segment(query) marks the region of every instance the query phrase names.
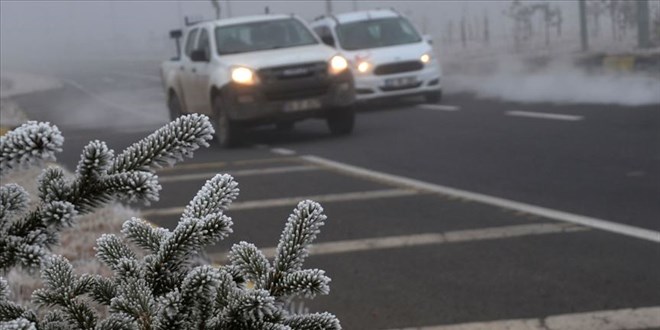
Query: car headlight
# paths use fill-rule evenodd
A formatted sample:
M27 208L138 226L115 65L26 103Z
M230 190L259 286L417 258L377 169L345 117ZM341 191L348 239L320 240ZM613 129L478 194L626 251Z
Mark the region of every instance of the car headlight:
M424 54L420 56L420 61L425 64L429 63L431 59L431 55L427 53Z
M365 61L360 61L357 66L357 70L361 73L365 73L366 72L370 69L371 65L369 62Z
M346 59L342 56L338 55L336 55L331 58L329 68L330 73L334 74L338 74L342 72L348 68L348 63Z
M245 67L234 67L231 71L231 77L233 81L239 84L250 85L255 85L258 81L256 74L253 70Z

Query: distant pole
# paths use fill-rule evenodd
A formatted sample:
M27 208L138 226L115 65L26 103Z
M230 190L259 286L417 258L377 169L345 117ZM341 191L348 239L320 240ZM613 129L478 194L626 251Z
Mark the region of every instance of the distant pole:
M326 13L327 15L331 15L332 13L332 4L331 0L325 0L326 8Z
M226 0L226 9L228 18L231 18L232 16L231 4L231 0Z
M358 9L358 4L357 0L352 0L353 10L353 11L357 11Z
M588 42L587 23L586 10L586 0L578 0L579 2L579 11L580 23L581 41L582 51L588 51L589 47Z
M650 48L650 26L649 17L650 13L648 0L638 0L637 2L638 20L638 48Z
M184 27L183 20L183 14L181 0L177 0L177 7L178 15L178 19L180 26Z

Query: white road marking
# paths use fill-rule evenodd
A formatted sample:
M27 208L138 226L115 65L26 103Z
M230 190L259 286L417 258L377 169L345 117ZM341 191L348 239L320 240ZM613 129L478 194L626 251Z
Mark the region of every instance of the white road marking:
M147 119L153 120L155 118L162 120L161 116L153 115L148 115L136 108L132 110L123 106L123 105L114 102L100 96L96 93L89 90L80 84L73 80L69 79L62 79L60 80L74 87L99 102L105 105L116 109L122 112Z
M375 171L330 160L319 157L307 155L300 157L313 164L327 167L342 172L401 187L407 187L421 191L446 195L522 212L560 221L572 223L623 235L660 243L660 232L619 223L570 213L502 198L487 195L463 190L422 181Z
M218 169L232 165L249 165L260 164L273 163L292 162L298 158L294 157L276 157L274 158L266 158L252 159L240 160L229 162L216 162L194 163L176 165L175 167L165 167L157 170L158 173L173 172L185 170L198 170L211 169L213 170Z
M114 71L113 73L118 75L136 78L139 78L154 81L161 82L161 77L156 75L141 74L137 73L127 72L120 72Z
M490 240L535 235L555 234L587 230L588 229L570 224L554 223L540 223L538 224L528 224L476 229L460 230L441 233L431 233L373 238L317 243L312 245L309 251L311 255L337 254L364 251L432 245L446 244L475 241ZM214 262L221 263L226 262L226 252L211 253L210 256ZM275 257L276 247L260 249L267 258Z
M418 194L418 192L410 189L387 189L385 190L379 190L359 192L330 194L323 195L307 196L291 197L274 199L260 200L233 203L229 208L230 211L267 208L275 207L288 206L294 207L300 201L309 199L319 202L339 202L388 198L408 196ZM156 216L169 216L182 214L184 207L172 207L170 208L141 210L141 216L145 217Z
M282 148L272 148L271 151L273 153L286 156L293 155L294 155L297 153L293 150Z
M514 116L534 118L545 119L557 120L572 121L578 121L583 119L583 116L573 115L562 114L550 113L532 112L522 111L509 111L505 113L510 116Z
M428 110L450 111L456 111L460 110L460 107L451 105L430 104L421 104L416 106L418 108Z
M445 325L418 327L413 327L397 330L617 330L650 329L660 327L660 307L644 307L633 309L624 309L565 314L553 316L549 316L545 318L527 319L502 320L498 321L469 323L450 325Z
M278 174L309 171L320 170L321 168L317 166L305 165L300 165L298 166L276 167L268 168L227 171L228 174L236 177L261 175ZM200 173L163 176L159 177L159 182L163 183L168 182L175 182L195 180L206 179L210 179L219 172L209 172L205 173Z

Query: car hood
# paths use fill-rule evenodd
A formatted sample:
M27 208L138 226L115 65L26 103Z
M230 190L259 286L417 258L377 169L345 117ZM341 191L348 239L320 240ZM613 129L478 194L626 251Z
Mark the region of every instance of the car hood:
M322 44L315 44L313 45L267 50L249 52L222 56L223 62L235 65L245 66L254 69L259 69L278 66L292 65L309 62L329 61L332 56L338 53L337 50Z
M347 57L347 59L353 63L355 63L366 60L375 65L387 63L416 60L419 60L420 56L425 53L431 53L433 48L427 43L422 41L417 43L392 46L358 50L350 51L344 50L343 55Z

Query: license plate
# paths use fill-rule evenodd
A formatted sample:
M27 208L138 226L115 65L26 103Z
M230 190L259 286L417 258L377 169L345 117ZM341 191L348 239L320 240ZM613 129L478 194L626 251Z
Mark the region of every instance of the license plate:
M418 82L416 77L403 77L399 78L394 78L386 79L385 82L385 87L402 87L414 85L418 83Z
M321 107L321 103L319 99L304 99L302 100L298 100L286 102L284 105L284 112L294 112L320 108Z

